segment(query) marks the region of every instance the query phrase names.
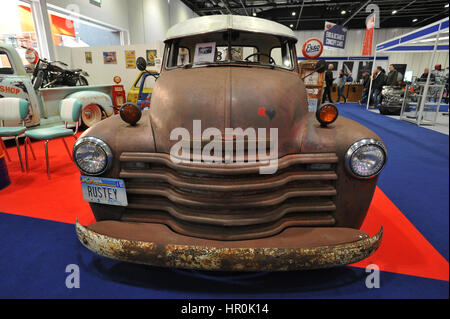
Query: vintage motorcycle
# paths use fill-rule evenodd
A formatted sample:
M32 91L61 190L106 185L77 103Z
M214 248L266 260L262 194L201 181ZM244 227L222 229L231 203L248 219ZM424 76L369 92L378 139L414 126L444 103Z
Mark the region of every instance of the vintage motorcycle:
M44 88L58 87L65 86L85 86L89 85L88 81L85 77L90 75L86 72L81 69L68 69L68 65L66 63L59 61L50 62L45 59L41 59L39 58L35 66L32 77L32 82L35 89Z

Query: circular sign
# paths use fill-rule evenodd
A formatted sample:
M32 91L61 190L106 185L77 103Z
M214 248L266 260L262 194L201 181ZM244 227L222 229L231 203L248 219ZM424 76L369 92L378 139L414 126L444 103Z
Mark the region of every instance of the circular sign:
M303 43L302 50L303 56L307 58L308 59L317 59L322 53L323 49L323 45L321 41L319 39L315 38L310 38Z
M25 59L31 64L36 64L38 62L39 56L37 51L31 48L28 48L25 53Z
M118 84L122 81L121 80L120 76L114 76L113 81L117 84Z

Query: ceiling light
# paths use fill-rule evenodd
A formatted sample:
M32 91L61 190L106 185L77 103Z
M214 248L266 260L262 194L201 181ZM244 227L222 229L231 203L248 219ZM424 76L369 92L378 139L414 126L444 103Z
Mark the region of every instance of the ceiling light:
M256 12L253 12L253 16L257 16Z
M444 7L446 8L450 7L449 6L448 2Z
M395 15L398 11L397 10L393 10L392 13L392 15Z
M413 22L417 22L419 20L416 18L411 21Z
M346 13L345 9L344 11L343 9L341 12L342 15L345 15Z
M293 28L295 26L292 24L290 24L290 27Z
M294 10L292 13L292 16L295 16L296 14L296 12Z

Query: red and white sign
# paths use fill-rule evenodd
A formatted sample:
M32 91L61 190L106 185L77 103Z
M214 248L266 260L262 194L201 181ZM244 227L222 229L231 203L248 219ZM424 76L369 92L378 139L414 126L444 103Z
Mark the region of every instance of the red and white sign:
M315 38L311 38L307 40L306 40L302 47L302 52L304 57L308 59L316 59L322 54L323 50L323 44L319 39Z
M28 48L25 53L25 59L31 64L36 64L38 62L39 56L37 51L31 48Z
M366 28L365 34L363 42L362 55L365 56L371 56L372 54L373 38L375 23L375 14L372 15L372 16L367 19Z

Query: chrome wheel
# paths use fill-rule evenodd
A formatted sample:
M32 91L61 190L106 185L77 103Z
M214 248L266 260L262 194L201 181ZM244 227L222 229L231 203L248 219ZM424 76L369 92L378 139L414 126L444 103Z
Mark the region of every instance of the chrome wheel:
M102 112L99 106L95 104L89 104L82 109L82 115L81 113L82 122L86 127L90 127L99 122L102 118Z

